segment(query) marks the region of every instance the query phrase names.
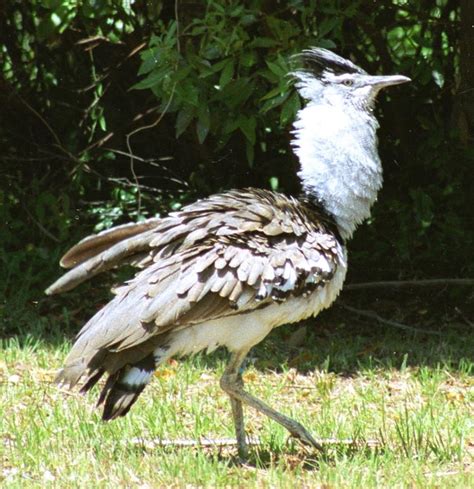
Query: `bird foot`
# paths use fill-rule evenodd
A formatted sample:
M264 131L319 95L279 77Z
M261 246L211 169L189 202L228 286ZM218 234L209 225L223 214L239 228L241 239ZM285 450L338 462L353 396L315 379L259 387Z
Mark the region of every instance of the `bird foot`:
M238 447L238 460L239 464L243 464L247 463L249 457L249 453L248 446L245 442L245 444L239 444Z
M293 437L297 439L304 444L315 448L320 451L325 451L322 445L316 441L314 437L301 425L299 423L295 423L296 426L290 432Z

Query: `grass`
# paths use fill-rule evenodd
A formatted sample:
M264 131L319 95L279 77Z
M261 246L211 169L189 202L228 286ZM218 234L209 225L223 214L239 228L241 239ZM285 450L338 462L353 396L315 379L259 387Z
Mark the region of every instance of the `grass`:
M259 446L253 447L249 464L238 465L235 447L162 447L153 441L159 439L229 438L234 436L228 399L217 385L225 364L225 352L172 362L161 369L127 417L111 423L103 423L94 407L97 392L84 396L59 389L51 382L69 347L57 321L51 324L44 320L31 327L30 333L0 341L0 486L5 487L216 487L229 486L252 487L474 487L474 394L472 337L466 329L452 328L441 337L402 332L370 323L344 325L336 311L309 322L308 332L303 337L304 347L288 349L287 345L295 327L276 332L254 350L244 378L248 389L275 407L299 420L320 439L333 439L323 457L289 438L282 427L250 410L246 411L248 434L260 438ZM344 444L343 440L353 440L355 444Z

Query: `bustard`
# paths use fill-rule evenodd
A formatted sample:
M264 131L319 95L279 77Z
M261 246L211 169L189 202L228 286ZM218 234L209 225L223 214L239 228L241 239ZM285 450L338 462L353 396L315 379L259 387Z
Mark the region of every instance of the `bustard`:
M150 380L155 369L168 358L226 346L232 356L220 381L221 387L230 397L240 456L247 454L242 405L249 405L281 424L304 443L321 448L313 437L302 425L280 413L244 390L240 369L247 352L275 327L313 316L333 302L343 285L347 267L345 241L350 238L357 225L367 218L382 183L382 169L377 150L376 130L379 125L373 113L374 99L381 88L410 81L404 76L371 76L351 62L327 50L315 48L302 52L303 67L294 73L297 89L307 103L299 112L294 127L293 147L299 159L303 195L297 199L275 192L250 188L225 192L196 202L168 216L119 226L84 239L67 252L60 262L63 267L72 269L46 290L48 294L64 292L105 270L131 263L139 269L135 277L115 291L115 297L81 328L57 380L72 387L84 377L83 392L92 388L105 373L108 377L100 393L98 404L103 404L103 419L109 420L126 414Z

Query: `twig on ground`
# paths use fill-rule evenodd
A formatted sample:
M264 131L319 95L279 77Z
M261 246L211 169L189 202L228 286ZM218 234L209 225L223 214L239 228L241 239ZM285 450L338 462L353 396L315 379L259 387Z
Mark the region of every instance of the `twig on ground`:
M404 330L418 333L434 335L441 336L442 332L431 330L417 328L401 323L391 320L385 319L380 316L376 313L372 311L358 309L340 302L339 301L339 305L343 308L358 315L367 317L378 321L384 324Z
M454 476L463 473L463 474L467 474L473 472L468 467L467 470L462 470L464 471L458 470L443 471L431 472L425 472L424 475L438 478L439 477L445 477Z
M152 439L148 440L141 438L132 438L131 443L135 445L141 445L146 448L167 447L175 447L179 448L194 447L214 447L237 446L237 440L230 438L224 438L212 439L204 438L187 440L189 439L178 439L174 440L166 439ZM253 437L248 437L246 442L250 445L260 445L260 439ZM129 443L126 439L124 443Z
M343 288L346 290L352 290L373 288L388 287L426 286L445 285L474 285L474 279L465 278L459 279L441 278L439 279L408 280L400 281L381 281L358 283L348 284Z
M381 441L374 439L359 440L353 439L345 439L329 438L324 439L315 439L318 443L324 446L331 445L338 445L351 446L360 448L365 447L372 448L376 448L381 446Z
M141 445L146 448L151 449L159 447L175 447L179 448L198 447L216 447L237 446L237 439L229 438L225 438L211 439L207 438L197 439L178 439L174 440L166 439L151 439L147 440L142 438L132 438L131 443L135 445ZM322 445L338 445L375 448L381 445L380 441L375 439L360 440L348 439L327 438L316 440ZM260 440L255 437L248 437L246 442L250 445L257 446L261 444ZM130 443L126 439L124 443Z

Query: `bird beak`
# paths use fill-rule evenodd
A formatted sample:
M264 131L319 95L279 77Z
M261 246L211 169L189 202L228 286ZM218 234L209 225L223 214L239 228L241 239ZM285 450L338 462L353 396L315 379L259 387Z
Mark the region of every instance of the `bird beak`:
M381 89L392 85L396 85L412 81L411 79L405 76L401 75L392 75L390 76L373 76L369 77L368 84L372 85L378 89Z

